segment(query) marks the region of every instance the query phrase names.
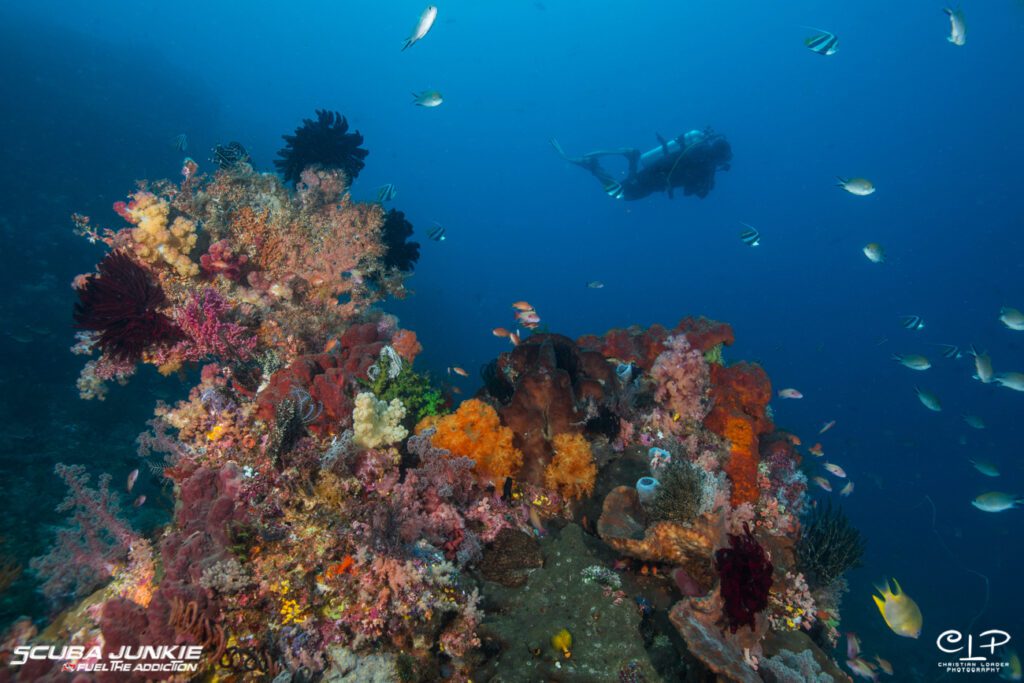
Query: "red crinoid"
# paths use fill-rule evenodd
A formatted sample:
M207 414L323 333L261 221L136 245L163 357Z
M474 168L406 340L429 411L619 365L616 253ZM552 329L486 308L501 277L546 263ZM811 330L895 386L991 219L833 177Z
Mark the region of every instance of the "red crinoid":
M730 631L734 633L745 624L755 629L755 614L767 609L769 593L773 582L773 567L764 550L751 533L748 524L744 523L744 533L740 535L728 534L730 548L719 549L715 554L715 564L720 576L720 591L724 604L724 612Z
M123 251L116 251L107 255L97 266L98 274L88 276L78 291L79 299L74 308L74 318L78 328L98 333L96 344L106 355L117 360L138 361L146 349L153 346L172 344L184 338L172 319L160 312L158 308L166 302L165 292L150 277L148 272Z

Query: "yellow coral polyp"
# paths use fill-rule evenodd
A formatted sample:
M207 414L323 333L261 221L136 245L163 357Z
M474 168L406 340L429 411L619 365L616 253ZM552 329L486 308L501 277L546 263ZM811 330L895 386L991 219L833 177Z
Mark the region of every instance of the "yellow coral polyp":
M225 426L221 424L216 424L206 435L207 441L215 442L222 438L226 430Z
M303 611L296 601L292 599L287 599L282 602L280 613L282 619L282 623L286 625L292 623L297 623L305 620L305 615Z
M180 215L168 226L170 211L169 203L148 192L139 192L134 195L132 202L127 210L137 226L131 231L138 257L151 264L165 264L183 278L193 277L199 273L199 266L189 258L189 254L195 246L197 239L195 223Z
M588 496L593 492L597 473L590 446L582 434L563 433L555 436L552 442L555 454L552 460L545 470L544 477L546 488L557 490L563 498L582 498Z
M371 392L363 392L356 396L353 414L353 423L354 443L365 448L374 448L394 443L405 438L409 432L401 424L406 414L406 409L400 400L396 398L389 403L378 399Z

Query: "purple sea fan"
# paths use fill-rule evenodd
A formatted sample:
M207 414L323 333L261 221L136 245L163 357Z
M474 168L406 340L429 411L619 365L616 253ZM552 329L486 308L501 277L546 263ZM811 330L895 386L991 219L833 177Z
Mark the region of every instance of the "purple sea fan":
M724 611L729 629L733 633L746 624L755 629L755 614L767 609L769 593L773 582L773 566L764 550L751 533L748 524L744 523L742 535L729 534L730 548L719 549L715 554L715 564L720 576L720 592L724 602Z
M229 360L249 360L256 346L257 340L244 326L231 322L226 322L222 316L230 309L230 305L217 290L208 287L203 293L194 295L185 307L178 312L177 321L187 338L173 350L186 360L197 361L210 355Z
M166 294L150 277L148 272L123 251L115 251L107 255L97 266L98 274L87 276L83 286L78 289L79 299L74 308L74 320L79 328L97 333L95 344L107 355L115 360L135 362L141 359L143 352L152 346L173 344L183 338L181 331L170 318L158 310L166 301Z

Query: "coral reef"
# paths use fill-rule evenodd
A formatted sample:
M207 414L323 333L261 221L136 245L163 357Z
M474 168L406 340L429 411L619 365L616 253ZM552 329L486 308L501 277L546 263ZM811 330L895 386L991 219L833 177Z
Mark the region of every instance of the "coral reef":
M181 278L188 278L198 274L199 266L188 257L197 243L196 223L183 215L175 216L174 220L170 221L171 203L145 190L132 194L130 202L116 204L114 209L129 222L136 226L131 232L137 255L144 261L152 265L165 265Z
M587 497L593 492L597 471L589 442L581 434L558 434L552 440L554 457L545 470L544 479L546 488L556 490L563 498L576 499Z
M287 145L278 152L279 159L274 159L274 164L287 182L298 184L305 169L312 166L343 171L350 182L354 181L364 166L368 151L360 147L364 137L357 131L349 134L347 118L337 113L327 110L316 110L316 120L306 119L293 135L282 136Z
M406 414L406 409L399 399L392 399L390 403L377 399L371 392L363 392L356 396L353 414L354 445L365 448L376 448L380 446L389 445L402 440L407 436L408 432L401 424Z

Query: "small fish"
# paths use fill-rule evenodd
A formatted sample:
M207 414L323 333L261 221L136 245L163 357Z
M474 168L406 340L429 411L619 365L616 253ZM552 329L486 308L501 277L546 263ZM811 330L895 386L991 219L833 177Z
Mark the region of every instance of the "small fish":
M128 475L126 483L126 492L131 492L139 474L139 470L136 468L131 471Z
M964 421L973 428L978 430L985 429L986 426L983 420L978 416L966 414L962 416Z
M146 495L143 494L138 496L132 504L134 508L138 508L142 506L146 501Z
M877 676L872 665L862 658L858 657L851 660L847 660L846 664L855 675L873 681L877 681Z
M403 51L410 47L427 35L435 21L437 14L437 10L436 6L428 5L421 15L412 33L406 40L402 48Z
M915 315L905 315L900 317L900 324L904 329L911 330L922 330L925 326L925 322L922 317Z
M1001 373L995 376L994 380L1002 386L1017 391L1024 391L1024 373L1016 372L1009 372L1007 373Z
M827 492L832 492L832 485L828 480L820 476L816 476L812 477L812 481L818 485L821 488Z
M846 473L843 468L836 464L828 462L824 462L823 466L828 472L839 478L845 478L847 477Z
M394 200L397 195L397 191L394 185L390 183L388 183L378 188L377 194L377 202L382 204Z
M875 193L875 187L871 181L863 178L857 178L845 179L841 177L837 177L837 185L846 191L857 196L867 196Z
M855 633L850 632L846 634L847 644L847 658L851 660L855 659L860 655L861 649L859 639Z
M620 182L609 180L603 186L604 192L613 199L622 199L624 195L624 190Z
M966 26L963 12L959 9L943 8L943 12L949 17L950 23L950 34L947 38L948 42L958 46L963 46L966 42Z
M804 42L805 46L814 53L824 56L833 56L837 51L838 39L836 35L830 32L819 29L811 29L819 32L816 35L806 38Z
M926 357L916 354L893 354L892 359L898 362L905 367L918 371L924 371L931 368L930 362Z
M513 308L519 311L531 311L535 310L533 306L527 302L520 300L522 301L517 301L512 304L512 308Z
M847 483L839 492L840 496L847 497L853 493L854 489L854 484L852 481L848 481Z
M172 148L179 152L186 152L188 145L188 138L185 133L181 133L172 138L169 143Z
M534 311L524 311L516 314L516 319L521 323L527 326L539 323L540 319L539 315Z
M797 446L802 445L802 441L797 435L793 434L787 434L786 436L792 445Z
M893 578L892 583L896 591L891 590L888 580L884 580L883 585L875 587L881 595L872 595L875 603L889 628L896 634L905 637L918 638L922 629L923 618L920 610L915 601L905 594L897 581Z
M972 505L982 511L995 513L1015 508L1024 505L1024 497L1017 495L1001 492L990 492L979 495L972 501Z
M492 330L492 335L497 337L506 338L510 336L510 332L506 329L502 327L497 327Z
M885 262L886 257L883 247L877 243L872 242L863 247L862 251L869 261L876 264Z
M509 339L513 346L518 346L521 341L519 332L517 331L509 333Z
M587 287L591 289L603 289L605 285L602 281L598 280L592 280L587 283Z
M980 459L970 459L967 461L972 464L977 471L988 477L999 477L1000 473L996 465L988 461Z
M463 377L468 377L469 373L461 367L456 366L448 367L448 373L457 375Z
M792 388L784 388L778 392L778 397L784 399L803 399L803 394L796 389Z
M445 233L446 229L439 224L435 223L433 228L430 229L427 233L428 240L429 239L436 242L440 242L446 239Z
M885 673L890 676L894 674L894 670L891 663L885 659L882 658L876 654L874 658L879 668Z
M993 380L993 369L990 356L986 353L979 353L972 344L969 353L974 358L977 377L983 383L991 383Z
M817 457L822 457L824 454L822 444L816 443L809 448L809 453Z
M941 402L937 396L931 392L919 388L915 386L914 389L921 403L928 409L939 413L942 409Z
M936 344L941 349L940 353L944 358L956 360L961 358L962 354L960 349L957 345L943 344Z
M1012 330L1019 331L1024 331L1024 313L1017 309L1009 307L1001 307L999 319L1006 327Z
M420 93L412 93L415 105L430 108L440 106L443 102L443 98L440 92L433 90L427 90Z
M757 229L748 224L741 222L747 229L741 232L739 236L742 242L746 245L752 247L759 246L761 237L761 235Z
M833 428L836 424L836 420L831 420L823 424L819 431L819 435L825 433Z

